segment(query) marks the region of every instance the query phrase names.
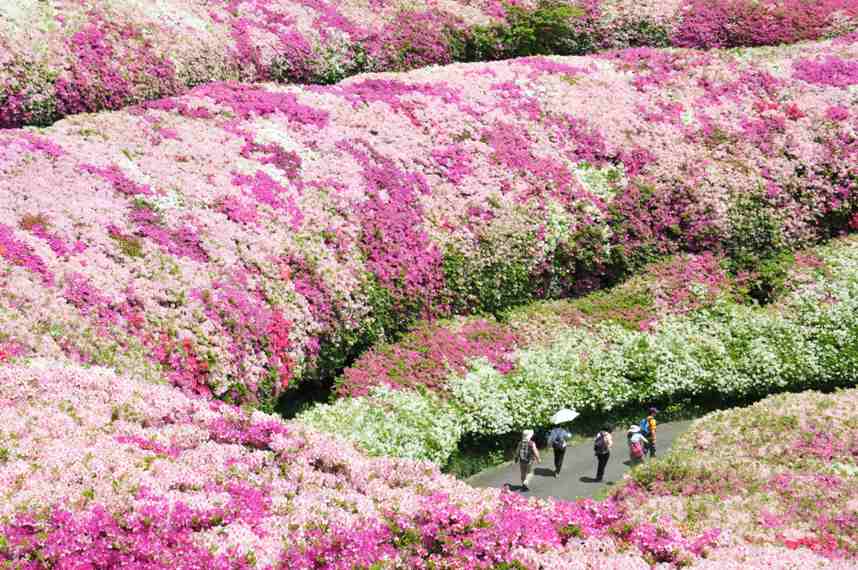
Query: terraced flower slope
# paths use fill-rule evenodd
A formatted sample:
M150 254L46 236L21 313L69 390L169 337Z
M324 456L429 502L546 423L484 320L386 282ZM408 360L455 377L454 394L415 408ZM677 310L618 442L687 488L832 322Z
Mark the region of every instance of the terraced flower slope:
M584 58L536 58L422 70L403 75L367 75L330 87L249 86L222 82L202 86L187 95L117 112L73 117L45 130L0 131L0 358L66 357L169 380L189 392L271 406L283 389L322 366L335 370L355 351L420 315L499 310L535 298L597 288L603 278L675 251L725 250L736 255L807 242L856 226L856 38L842 38L820 43L732 52L634 50Z
M775 45L841 34L856 29L857 0L646 0L504 1L496 0L345 1L313 0L102 0L83 2L72 0L17 0L0 4L0 127L48 123L67 115L122 107L136 102L179 94L197 84L227 80L257 81L268 80L329 83L362 71L394 71L464 59L497 59L521 55L556 53L564 55L631 46L721 47Z

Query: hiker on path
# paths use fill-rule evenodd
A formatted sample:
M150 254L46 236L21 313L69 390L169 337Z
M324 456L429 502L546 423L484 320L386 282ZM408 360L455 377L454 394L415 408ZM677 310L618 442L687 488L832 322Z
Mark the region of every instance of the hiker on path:
M534 461L538 464L541 460L538 449L533 439L534 431L529 429L523 431L521 441L517 450L515 460L520 465L520 473L522 485L521 491L529 491L528 483L532 473L532 468Z
M609 426L604 426L601 431L596 434L594 441L594 452L597 459L597 471L595 479L596 482L601 482L604 476L604 472L610 456L610 450L613 444L611 432L612 428Z
M630 460L632 466L642 463L644 461L646 445L648 445L648 441L641 433L641 429L639 425L633 425L629 428L628 435L628 441Z
M657 422L655 417L658 412L658 409L654 407L650 407L648 411L648 416L640 422L641 433L648 441L646 448L651 458L656 456L656 438Z
M571 437L571 433L562 426L558 425L549 432L548 439L548 444L553 448L554 466L554 477L558 478L562 468L567 445L567 440Z

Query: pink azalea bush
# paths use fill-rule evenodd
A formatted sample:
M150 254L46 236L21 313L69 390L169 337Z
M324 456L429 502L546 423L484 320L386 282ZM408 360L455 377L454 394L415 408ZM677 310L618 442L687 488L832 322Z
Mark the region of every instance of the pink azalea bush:
M37 359L30 367L0 366L0 529L0 564L23 569L99 567L248 569L253 568L325 569L382 568L535 568L599 568L646 569L654 557L669 563L693 560L717 543L716 530L684 536L672 528L646 522L628 533L628 515L614 502L530 500L502 490L478 490L440 472L432 464L393 459L368 459L344 442L259 412L250 413L221 403L189 397L170 386L145 382L98 368L82 368Z
M858 41L844 39L743 53L633 50L583 58L526 58L503 63L458 65L397 75L366 75L329 88L211 83L181 97L156 101L121 112L76 116L44 130L0 131L0 318L4 340L19 358L34 354L118 367L151 378L164 378L190 392L270 406L285 389L323 365L334 371L356 351L402 328L414 317L468 311L496 312L529 299L592 290L606 276L679 251L756 252L787 243L800 244L847 229L856 211L856 113L851 112Z
M717 412L695 423L665 459L648 464L634 472L631 479L615 495L639 521L647 521L653 516L665 517L684 530L717 526L723 529L722 540L738 545L750 543L759 546L770 545L793 550L805 549L834 560L847 560L854 565L858 550L858 443L855 427L858 390L848 390L831 394L811 392L774 396L748 408Z
M256 81L268 80L329 83L362 71L393 71L465 59L500 58L537 53L577 54L608 48L669 45L700 48L769 45L816 39L855 30L857 0L649 0L645 1L615 0L511 0L379 2L312 0L224 0L220 2L162 0L156 3L139 0L101 0L94 2L18 0L0 5L0 127L47 123L69 114L119 108L140 101L183 93L196 84L228 80Z

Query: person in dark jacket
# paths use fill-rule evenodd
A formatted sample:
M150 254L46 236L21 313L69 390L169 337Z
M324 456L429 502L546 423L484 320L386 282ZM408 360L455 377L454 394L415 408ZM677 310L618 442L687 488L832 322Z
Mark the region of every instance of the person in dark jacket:
M562 468L567 445L567 440L571 437L571 433L563 427L558 425L549 432L548 439L548 444L552 447L554 459L554 467L555 465L554 477L558 478Z
M597 471L595 480L600 483L603 479L606 466L610 457L610 450L613 444L611 432L612 428L609 426L604 426L596 435L594 441L594 451L597 461Z

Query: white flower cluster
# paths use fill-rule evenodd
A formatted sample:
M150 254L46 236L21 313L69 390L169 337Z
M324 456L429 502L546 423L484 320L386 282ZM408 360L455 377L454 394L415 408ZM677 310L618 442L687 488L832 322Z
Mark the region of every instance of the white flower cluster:
M368 397L339 399L332 404L317 406L299 416L299 420L322 431L329 432L354 441L370 454L429 460L441 464L452 454L464 432L460 416L450 405L430 395L407 391L396 391L377 386Z

